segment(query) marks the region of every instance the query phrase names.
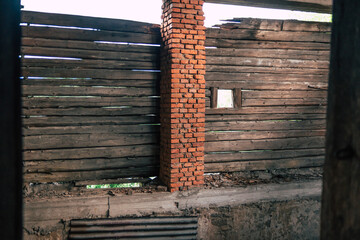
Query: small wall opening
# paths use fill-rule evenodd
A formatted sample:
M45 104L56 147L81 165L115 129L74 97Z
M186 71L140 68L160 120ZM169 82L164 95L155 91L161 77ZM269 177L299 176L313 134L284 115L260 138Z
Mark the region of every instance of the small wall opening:
M217 108L234 108L234 99L233 90L229 89L218 89L217 98Z

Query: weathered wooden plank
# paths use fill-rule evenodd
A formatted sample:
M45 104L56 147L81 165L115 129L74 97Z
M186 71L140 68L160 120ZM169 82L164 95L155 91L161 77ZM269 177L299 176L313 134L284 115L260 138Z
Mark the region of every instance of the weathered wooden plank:
M210 115L227 114L231 115L232 114L247 114L245 115L252 114L322 114L326 113L326 107L322 106L295 106L291 107L284 106L280 107L243 107L239 109L206 109L206 115Z
M138 115L140 116L150 114L159 114L159 109L152 107L113 107L109 108L87 107L72 107L70 108L35 108L29 109L23 108L22 115L31 116L37 115L56 116L123 116Z
M23 136L46 136L52 135L75 134L118 134L136 134L155 133L159 133L159 125L149 125L135 124L133 125L104 125L82 126L61 126L39 127L33 127L27 126L23 127Z
M263 130L267 131L274 130L299 130L303 129L310 130L315 130L324 129L326 124L324 120L313 120L291 121L272 121L237 121L215 122L210 122L206 124L206 131L229 131L234 130L232 131L239 130L259 130L259 131Z
M264 160L254 161L235 162L221 163L206 163L204 172L208 173L213 172L230 172L245 171L264 170L290 168L314 167L323 166L324 160L324 156L318 156L316 157L296 158L284 159L273 161Z
M77 159L100 158L115 158L130 157L151 156L158 155L159 146L155 145L135 145L133 146L125 146L103 147L82 148L74 149L65 149L43 150L28 150L24 151L24 161L33 160L60 160Z
M72 68L74 69L60 68L37 68L33 67L31 68L22 68L22 72L23 76L28 77L51 77L70 78L68 77L75 78L100 78L105 79L128 80L130 79L135 80L154 80L159 79L159 73L155 72L134 71L128 70L108 70L100 69L102 70L96 69L80 69Z
M73 29L60 28L46 27L40 27L29 26L25 27L22 27L22 37L41 38L51 39L68 40L83 40L119 42L132 43L160 44L160 34L151 34L131 32L124 32L102 31L93 30Z
M206 142L205 147L205 152L222 152L233 151L264 150L287 149L300 149L323 148L325 145L325 138L316 136L314 137L301 137L297 138L275 139L260 139L244 140L222 141L210 142Z
M222 24L216 25L215 26L215 27L219 27L225 29L250 29L267 30L280 31L282 30L283 20L264 19L252 18L232 18L234 19L225 20L226 22Z
M283 49L272 49L250 48L216 48L214 49L210 48L206 50L206 54L207 58L209 57L220 56L224 57L228 56L235 57L251 57L264 58L285 59L318 60L325 60L329 61L330 54L329 50L305 50Z
M127 96L130 97L153 96L159 96L157 89L152 88L142 88L112 87L92 87L84 86L80 87L68 86L41 86L23 85L22 87L24 96L85 96L87 97L92 96L123 97Z
M62 14L48 13L35 12L29 11L22 11L21 21L25 23L51 25L64 26L75 27L96 29L118 31L124 31L146 33L151 33L160 34L160 29L159 25L135 21L116 19L83 16Z
M276 99L272 99L267 98L263 99L243 99L242 101L242 105L245 106L249 107L264 106L324 106L328 103L326 98L314 98L296 99L286 98Z
M330 34L313 32L301 32L279 31L256 30L252 29L232 29L230 30L226 29L222 29L210 28L206 30L206 38L217 38L220 36L224 39L247 40L251 40L274 41L279 41L308 42L330 43Z
M217 87L222 89L241 88L244 90L267 90L271 91L278 90L283 90L290 91L297 90L304 91L302 90L312 91L323 90L327 90L327 83L323 81L322 82L318 81L303 81L302 82L297 80L295 81L290 81L278 79L277 82L272 80L261 83L258 78L254 81L242 80L220 81L206 81L206 87ZM210 97L210 91L206 90L206 97Z
M294 113L286 114L287 113L281 114L256 114L258 113L252 114L227 114L225 115L223 111L223 114L213 115L215 114L207 114L206 117L206 122L214 122L235 121L245 121L272 120L300 120L321 119L325 119L326 116L325 113L313 114Z
M235 19L226 20L230 22L216 26L221 28L228 29L232 29L236 28L241 29L253 29L264 30L287 31L324 32L331 32L331 23L327 22L309 22L293 20L274 20L264 19L242 18L233 18Z
M322 90L314 91L278 91L274 90L276 91L243 91L243 96L245 99L249 99L253 98L257 99L258 98L327 98L327 91Z
M209 152L205 154L205 164L211 163L234 162L260 160L265 160L270 162L275 161L282 159L288 159L301 158L299 157L305 158L320 157L318 156L324 157L325 151L322 147L318 149L307 149L285 150L277 150L251 151L235 152L223 153L213 153Z
M216 56L207 56L206 61L208 65L221 65L244 66L248 66L271 67L275 67L298 68L307 68L314 69L312 68L319 69L317 68L328 69L329 67L329 61L317 60L308 60L290 59L256 58L248 57Z
M80 78L53 78L49 77L49 78L38 77L36 78L24 79L21 81L22 85L55 86L66 86L64 85L71 86L101 86L124 87L138 87L142 88L146 87L153 88L157 88L159 84L158 80L133 80L119 81L115 79L102 79Z
M81 117L83 116L59 117L60 116L52 117L37 116L35 117L23 118L23 122L24 126L29 127L38 127L61 126L71 126L94 125L116 125L120 124L125 125L148 124L155 124L159 122L158 116L101 116L97 117L89 116Z
M360 73L360 50L359 46L360 40L360 2L356 0L347 0L345 1L335 0L333 14L333 28L329 85L329 105L327 119L327 129L326 158L324 166L324 176L321 215L321 240L350 239L360 239L360 146L360 83L359 79Z
M158 166L159 162L158 156L153 156L149 157L144 157L122 158L106 159L102 158L94 159L68 160L61 160L39 161L25 161L24 164L25 169L24 173L38 173L61 172L81 171L106 170L112 169L131 168L140 168L146 166Z
M297 84L302 83L313 82L317 82L326 83L328 75L308 75L302 74L304 75L294 74L278 74L256 73L221 73L215 72L213 73L209 73L205 75L206 80L210 82L215 81L221 81L221 83L227 81L239 81L239 84L246 82L249 83L253 82L253 86L256 80L257 82L265 84L270 84L273 82L280 82L283 84L290 84L287 82L297 82ZM211 85L206 85L209 86Z
M302 21L286 20L287 21L283 21L282 30L285 31L301 31L322 32L331 32L331 23L327 22L306 22Z
M0 130L1 134L0 139L0 181L2 185L0 192L0 239L22 239L23 233L23 222L22 179L22 160L21 147L22 143L21 136L21 120L20 115L21 101L20 84L18 80L20 75L20 63L19 59L21 34L19 26L20 20L20 7L21 5L19 0L5 0L0 2Z
M328 75L328 69L320 68L299 68L283 67L261 66L242 66L220 65L211 65L207 64L206 67L206 71L207 75L212 74L212 72L216 72L235 73L235 72L242 73L251 73L284 74L296 74L300 76L303 75L307 75L304 77L306 80L306 76L311 75L318 75L319 77L323 77ZM279 76L283 78L285 77L281 75L280 75Z
M148 45L128 44L116 42L101 42L82 40L84 41L64 40L36 38L22 37L22 46L35 47L42 47L73 49L79 49L94 50L103 51L126 52L130 52L158 54L160 53L160 45L152 44L154 45Z
M74 97L22 97L22 107L27 109L36 108L48 108L61 107L65 108L74 107L117 107L121 106L126 107L155 107L155 108L159 106L159 99L155 98L143 97L104 97L101 96L97 97L80 98Z
M40 173L28 173L24 174L24 181L27 182L39 183L42 182L55 182L85 180L108 179L112 178L129 177L145 177L154 176L158 175L158 167L154 166L145 166L138 168L132 168L106 169L91 171L82 171L62 172Z
M110 60L127 61L150 62L159 62L159 54L154 53L128 52L101 51L95 50L66 49L62 48L55 48L33 47L29 47L23 46L21 50L23 55L43 56L50 57L76 58L85 59L95 59ZM77 62L82 63L79 61L73 60L73 62Z
M205 45L209 47L214 46L214 47L229 48L262 49L293 49L314 50L330 50L330 43L301 42L266 41L242 40L227 39L223 39L220 35L214 38L207 38L205 41Z
M155 70L159 70L159 61L154 60L145 62L139 61L124 61L102 60L88 60L84 59L80 60L51 59L31 58L22 58L22 67L30 68L35 67L62 68L66 68L75 69L73 68L82 69L128 69L132 70L132 69Z
M106 133L108 134L100 133L90 133L86 134L48 135L26 136L24 138L23 150L38 149L48 149L71 148L91 147L114 146L124 146L146 144L150 144L157 143L159 139L157 134L153 133L147 134L124 134Z
M205 138L207 142L214 142L234 140L246 140L267 139L289 138L300 137L321 136L325 136L325 130L315 130L311 131L301 130L289 130L285 131L246 131L224 132L206 132Z

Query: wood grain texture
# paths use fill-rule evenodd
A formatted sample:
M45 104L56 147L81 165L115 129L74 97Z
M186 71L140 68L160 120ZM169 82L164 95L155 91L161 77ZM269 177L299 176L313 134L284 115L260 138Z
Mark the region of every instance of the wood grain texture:
M330 24L282 20L244 19L233 19L215 29L207 29L206 52L207 56L206 71L206 93L207 101L206 117L205 172L218 172L260 170L275 168L292 168L321 166L324 160L325 118L327 99L327 82L329 70L329 48ZM236 107L232 109L219 109L211 107L211 100L214 96L212 90L217 88L234 89L241 93L235 99Z
M23 152L25 161L24 178L26 182L79 181L138 176L150 176L157 175L158 161L159 128L158 124L159 84L160 31L158 25L131 21L45 13L23 12L22 21L28 23L23 29L22 48L22 69L23 119L24 141Z
M343 1L335 0L333 14L333 25L330 72L329 83L329 100L327 118L327 129L326 158L324 168L324 173L323 196L321 213L321 239L325 240L346 239L360 239L360 233L360 147L360 84L359 80L360 72L360 34L359 30L360 22L360 1L348 0Z
M21 134L21 120L20 116L21 112L21 89L19 80L20 74L20 60L19 62L21 32L19 27L20 21L20 0L5 0L0 2L0 130L1 134L0 139L0 182L3 185L0 190L0 239L22 239L23 231L22 212L23 208L22 199L22 160L21 147L22 143Z

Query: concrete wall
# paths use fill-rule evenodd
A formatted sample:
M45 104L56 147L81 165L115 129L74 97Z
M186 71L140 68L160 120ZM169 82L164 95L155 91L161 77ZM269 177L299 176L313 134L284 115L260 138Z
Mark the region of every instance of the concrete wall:
M315 198L311 199L294 200L278 202L267 202L246 204L232 207L217 207L215 206L201 212L199 222L199 226L198 239L218 240L247 239L303 239L319 239L320 227L320 200Z

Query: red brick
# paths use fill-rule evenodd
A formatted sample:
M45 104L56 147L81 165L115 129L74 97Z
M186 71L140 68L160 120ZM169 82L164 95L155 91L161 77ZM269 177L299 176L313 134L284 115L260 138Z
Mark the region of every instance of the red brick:
M204 46L205 34L203 23L204 18L202 9L203 1L193 0L164 0L163 9L163 22L161 32L164 49L169 55L162 58L161 69L161 113L162 133L160 159L160 178L167 184L170 192L192 188L192 184L199 185L203 184L204 146L205 136L204 132L205 128L205 69L206 59ZM196 179L194 173L198 174Z

